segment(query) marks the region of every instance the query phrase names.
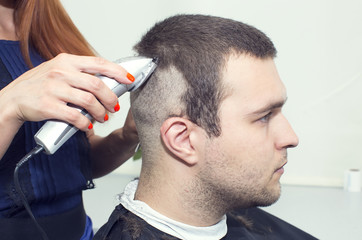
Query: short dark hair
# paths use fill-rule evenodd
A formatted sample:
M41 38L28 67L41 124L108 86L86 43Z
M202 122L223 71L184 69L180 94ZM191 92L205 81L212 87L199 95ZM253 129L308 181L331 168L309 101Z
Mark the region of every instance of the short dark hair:
M189 120L200 126L207 132L209 136L219 136L221 132L219 121L218 112L220 103L224 96L221 78L222 71L227 59L231 53L244 54L263 59L268 58L274 58L276 55L276 50L271 40L263 33L254 27L234 20L214 16L198 15L187 15L183 14L170 17L156 24L144 35L139 43L135 45L134 49L141 55L159 58L159 64L157 71L173 67L179 71L187 83L186 88L181 98L185 107L185 113L183 113Z

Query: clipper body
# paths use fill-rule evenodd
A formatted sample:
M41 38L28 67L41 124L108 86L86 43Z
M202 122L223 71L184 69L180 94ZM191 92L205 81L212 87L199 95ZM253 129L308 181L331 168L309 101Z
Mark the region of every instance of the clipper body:
M146 82L150 76L157 66L157 60L155 59L143 57L131 57L120 59L114 62L120 65L124 68L135 77L135 81L131 84L119 84L116 80L109 78L105 76L97 76L119 97L126 92L130 92L135 90L139 88L142 84ZM41 146L47 154L52 154L56 152L72 135L78 131L78 129L72 125L62 121L54 120L48 120L43 126L35 135L34 138L37 144ZM84 115L91 120L92 116L85 110L76 106L72 106L80 111Z

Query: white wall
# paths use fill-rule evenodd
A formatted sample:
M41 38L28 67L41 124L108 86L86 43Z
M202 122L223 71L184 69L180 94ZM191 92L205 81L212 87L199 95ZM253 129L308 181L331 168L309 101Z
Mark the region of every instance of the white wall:
M362 61L362 13L362 1L354 0L307 0L301 1L279 0L256 0L252 1L234 0L152 0L127 1L113 0L61 0L67 11L81 31L100 55L110 60L132 55L132 47L155 22L178 13L195 13L208 14L231 18L250 24L264 31L274 42L279 52L276 61L279 72L288 90L288 101L284 111L300 138L300 144L298 148L289 151L289 162L286 167L286 173L282 179L284 183L341 186L343 181L343 170L350 168L362 168L362 93L362 77L361 73ZM96 131L103 136L113 129L122 126L129 105L127 96L121 96L122 112L111 116L111 121L103 126L96 126ZM139 168L121 166L117 172L137 172Z

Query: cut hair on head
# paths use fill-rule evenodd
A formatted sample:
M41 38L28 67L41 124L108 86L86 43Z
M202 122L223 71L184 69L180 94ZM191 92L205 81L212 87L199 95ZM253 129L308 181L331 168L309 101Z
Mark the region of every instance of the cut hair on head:
M225 88L221 81L223 70L230 54L244 54L263 59L276 57L276 50L270 39L263 33L254 27L238 21L215 16L182 14L170 17L154 25L133 48L140 55L151 57L157 57L160 64L146 85L131 95L131 104L137 127L141 134L150 135L145 132L154 127L157 132L162 122L171 116L182 116L203 128L210 137L218 137L221 133L218 112L220 103L225 96Z

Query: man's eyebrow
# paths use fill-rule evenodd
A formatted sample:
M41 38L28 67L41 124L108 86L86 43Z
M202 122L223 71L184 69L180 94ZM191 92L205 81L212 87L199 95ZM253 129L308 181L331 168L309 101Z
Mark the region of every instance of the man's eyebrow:
M256 115L264 113L269 111L275 109L283 107L284 103L285 104L287 100L287 98L284 99L279 101L273 102L272 102L269 104L257 110L252 112L250 115Z

